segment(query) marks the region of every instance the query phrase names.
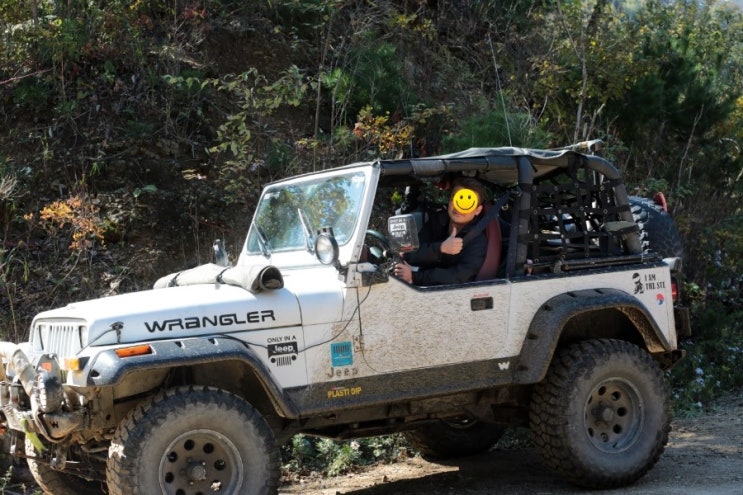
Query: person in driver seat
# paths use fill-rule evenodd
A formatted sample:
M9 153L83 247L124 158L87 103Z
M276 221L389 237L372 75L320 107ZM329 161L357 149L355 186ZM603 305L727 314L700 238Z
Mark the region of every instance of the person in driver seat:
M476 224L482 212L486 189L476 178L459 177L452 183L452 193L447 208L430 212L419 234L420 246L416 251L405 253L403 262L396 265L393 271L394 275L408 283L423 286L464 283L475 280L479 270L485 259L487 251L487 239L483 230L465 243L463 239Z

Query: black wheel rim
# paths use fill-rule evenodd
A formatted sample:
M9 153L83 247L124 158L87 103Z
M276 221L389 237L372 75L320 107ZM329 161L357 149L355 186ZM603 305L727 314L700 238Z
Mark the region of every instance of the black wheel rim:
M642 412L646 409L641 395L633 384L626 380L619 378L612 378L603 381L594 388L586 401L584 421L585 432L593 446L603 453L620 453L631 447L638 439L643 429L644 419Z
M245 475L243 463L238 449L232 441L219 432L201 429L190 431L179 436L171 442L165 451L160 463L159 480L162 493L169 495L204 495L218 493L238 493Z

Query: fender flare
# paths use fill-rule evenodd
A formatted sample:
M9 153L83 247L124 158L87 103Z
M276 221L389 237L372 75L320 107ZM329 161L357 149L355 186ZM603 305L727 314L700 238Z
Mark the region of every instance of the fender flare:
M519 356L514 378L514 383L537 383L544 378L567 323L574 317L591 312L611 309L621 312L631 322L651 354L658 354L672 352L672 347L645 305L627 293L616 289L603 288L568 292L553 297L543 304L533 318L528 330Z
M219 336L197 337L185 340L166 340L149 342L152 352L148 354L122 358L117 355L115 347L104 350L95 355L87 367L87 387L110 387L121 383L128 374L136 371L169 368L219 362L229 360L240 361L253 370L273 402L285 417L298 417L298 412L295 405L270 378L271 373L257 356L250 344L231 338Z

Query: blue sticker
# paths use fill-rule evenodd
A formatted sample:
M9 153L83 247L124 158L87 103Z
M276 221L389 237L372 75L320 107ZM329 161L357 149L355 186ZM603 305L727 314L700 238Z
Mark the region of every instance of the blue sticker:
M353 365L353 347L351 342L339 342L331 344L331 352L332 366L335 367Z

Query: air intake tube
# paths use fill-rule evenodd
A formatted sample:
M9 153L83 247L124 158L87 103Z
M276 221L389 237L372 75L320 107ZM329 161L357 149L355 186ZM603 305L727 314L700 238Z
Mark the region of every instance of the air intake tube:
M0 342L0 353L3 363L7 363L6 367L0 367L0 379L5 380L8 373L12 371L12 374L17 377L26 393L30 396L33 394L34 386L36 379L36 371L26 355L18 345L8 342Z

